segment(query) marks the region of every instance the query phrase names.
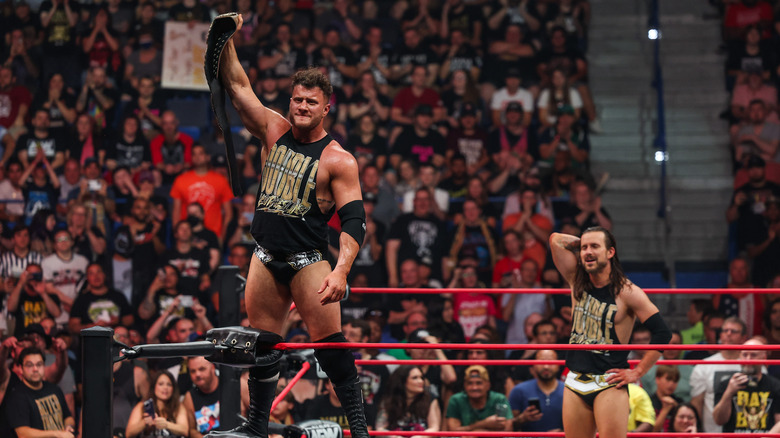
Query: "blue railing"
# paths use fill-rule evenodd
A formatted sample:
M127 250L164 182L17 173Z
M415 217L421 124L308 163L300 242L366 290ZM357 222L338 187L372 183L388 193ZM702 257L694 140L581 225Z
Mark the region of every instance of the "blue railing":
M659 9L659 0L651 0L650 14L649 19L649 29L656 31L656 37L653 41L653 70L654 72L652 84L656 91L657 105L657 128L654 146L658 155L660 152L660 160L661 172L659 184L659 205L657 213L657 218L666 218L667 214L666 176L667 152L665 121L664 86L663 79L663 74L660 59L660 43L661 39Z

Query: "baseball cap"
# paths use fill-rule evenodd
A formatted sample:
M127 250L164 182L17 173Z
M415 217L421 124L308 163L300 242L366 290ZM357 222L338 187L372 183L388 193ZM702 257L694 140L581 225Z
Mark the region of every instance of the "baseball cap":
M505 109L505 112L515 111L520 112L524 112L522 104L518 101L512 101L507 104L507 105Z
M50 335L46 334L45 330L41 324L37 323L33 323L24 328L23 334L24 336L31 335L35 334L41 336L45 341L47 348L51 346L52 341Z
M464 103L461 109L460 115L461 117L470 116L475 116L477 115L477 111L475 106L471 103Z
M488 382L490 381L489 375L487 370L484 366L478 365L473 365L468 367L465 371L464 375L466 380L473 377L477 377L482 379Z
M415 108L414 114L415 116L420 115L424 115L431 116L433 115L433 111L430 105L425 104L421 104Z
M423 328L415 330L409 334L408 339L409 343L426 343L425 338L431 335L430 331L427 329L421 329Z
M765 167L765 163L766 164L764 159L757 155L751 155L748 159L746 164L747 168L761 167Z

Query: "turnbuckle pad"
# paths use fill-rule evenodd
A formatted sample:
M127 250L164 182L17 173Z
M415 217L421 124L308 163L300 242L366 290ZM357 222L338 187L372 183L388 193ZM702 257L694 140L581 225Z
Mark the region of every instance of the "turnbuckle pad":
M278 362L283 355L283 351L272 349L277 344L285 340L275 333L239 326L231 326L211 329L206 333L206 340L213 343L217 348L217 352L205 358L212 362L240 368L248 368L260 365L268 365Z

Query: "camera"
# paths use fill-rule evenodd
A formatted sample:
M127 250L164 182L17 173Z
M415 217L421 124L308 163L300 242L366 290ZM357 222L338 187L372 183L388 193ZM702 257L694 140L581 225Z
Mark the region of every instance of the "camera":
M42 272L32 272L30 276L30 281L35 281L39 282L43 280L43 277Z

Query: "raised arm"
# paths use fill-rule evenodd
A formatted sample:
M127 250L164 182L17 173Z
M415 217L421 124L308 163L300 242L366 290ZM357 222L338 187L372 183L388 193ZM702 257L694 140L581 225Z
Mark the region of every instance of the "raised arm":
M232 38L226 45L222 53L220 61L220 75L221 81L225 88L245 127L255 136L262 140L266 146L270 147L285 132L290 128L290 123L278 113L265 107L257 97L252 89L252 85L238 59L237 54ZM239 14L237 35L242 26L243 18Z
M555 265L561 274L569 284L573 284L573 281L579 261L578 257L580 246L580 239L575 236L558 233L553 233L549 239L550 248Z

